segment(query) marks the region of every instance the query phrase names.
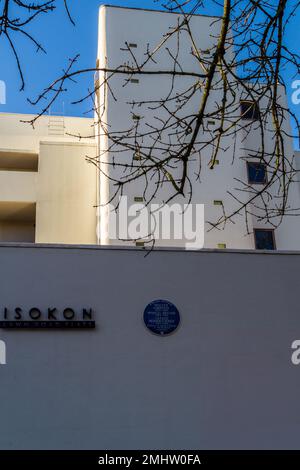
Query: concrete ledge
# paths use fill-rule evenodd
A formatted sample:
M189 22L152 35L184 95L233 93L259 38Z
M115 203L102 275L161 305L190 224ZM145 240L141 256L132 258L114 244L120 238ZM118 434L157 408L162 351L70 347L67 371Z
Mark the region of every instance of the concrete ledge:
M40 145L55 146L59 145L59 146L63 147L64 146L72 146L81 147L79 146L85 147L89 146L90 147L97 147L97 145L92 138L80 137L75 136L65 135L64 138L74 138L78 139L78 142L72 141L65 141L53 140L47 141L49 140L44 140L40 141Z
M149 12L154 13L162 13L171 14L184 15L179 11L171 11L155 9L147 8L133 7L107 4L102 4L104 5L100 5L100 9L111 8L127 10L133 10ZM216 15L199 14L195 13L194 12L193 16L209 18L213 18L220 19L223 17Z
M182 252L190 254L196 253L199 254L203 253L232 254L255 255L267 255L271 256L284 255L296 255L300 256L300 251L277 250L273 251L265 250L256 250L224 249L216 249L188 250L184 248L164 247L157 247L152 249L148 248L131 246L116 246L84 245L53 244L18 243L12 242L10 243L6 243L0 242L0 250L3 248L40 249L48 249L59 250L63 249L70 250L83 250L88 251L92 250L97 251L135 251L143 252L148 255L152 252Z

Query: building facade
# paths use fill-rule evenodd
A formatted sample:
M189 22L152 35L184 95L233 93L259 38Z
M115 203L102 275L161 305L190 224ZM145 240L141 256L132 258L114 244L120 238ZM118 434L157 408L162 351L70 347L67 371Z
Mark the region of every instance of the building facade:
M159 49L158 56L147 64L147 69L155 75L137 75L128 80L121 74L114 74L107 87L107 74L100 72L96 80L97 107L94 120L59 116L43 116L37 121L34 129L21 121L29 121L32 116L1 113L0 121L0 242L21 242L144 246L142 242L126 236L111 237L110 230L115 214L108 204L112 199L116 207L120 196L113 198L116 186L114 182L125 175L124 165L139 165L139 157L129 149L120 152L118 145L111 146L107 132L125 134L134 128L134 121L139 120L142 134L145 128L164 116L162 110L135 109L131 103L158 100L167 93L170 85L170 78L156 73L163 62L165 69L171 69L177 39L173 37L167 47ZM204 205L205 231L204 248L263 249L298 250L300 246L298 234L300 230L300 217L285 217L278 227L260 220L258 207L250 207L246 224L244 214L239 213L229 222L215 229L210 225L217 222L225 208L227 212L234 212L240 204L230 194L240 180L252 187L260 187L267 177L266 171L253 156L258 149L260 137L258 125L253 124L250 132L241 127L225 138L213 169L209 165L211 153L204 148L201 157L201 174L198 159L191 160L188 176L192 186L191 196L177 197L173 201L181 211L186 203ZM142 61L146 51L155 49L165 31L171 30L181 20L179 14L106 6L101 6L99 17L99 38L97 64L99 68L115 69L128 62L131 48L137 61ZM218 18L195 15L189 24L195 34L196 46L203 52L213 49L220 25ZM157 183L147 182L147 192L144 180L136 179L123 190L129 208L138 202L143 205ZM177 59L185 70L198 72L198 66L190 52L190 42L183 34ZM285 152L293 160L294 152L289 120L285 118L281 124L285 134ZM207 120L200 136L204 143L220 125L217 117ZM156 246L188 247L186 239L164 239L159 234L155 240ZM170 185L165 181L152 202L160 206L170 198ZM288 206L300 207L299 183L290 185ZM178 94L194 81L190 77L174 82ZM212 114L215 103L222 99L222 90L215 90L211 99ZM264 145L269 153L273 144L271 132L266 134ZM190 113L195 113L198 102L198 95L188 104ZM286 92L281 88L282 105L287 106ZM242 93L237 93L237 107L244 100ZM230 47L227 52L229 59L234 52ZM259 106L268 106L266 97ZM272 128L271 116L266 127ZM276 185L269 191L276 195Z
M107 150L106 136L94 131L96 120L47 116L41 118L34 129L21 121L29 121L33 116L0 113L0 450L132 450L299 449L300 415L299 389L300 385L299 246L299 222L297 217L288 217L274 233L277 251L255 251L254 228L266 229L253 217L249 233L246 237L244 225L238 221L221 231L208 232L205 241L206 250L187 251L183 240L180 247L164 248L164 240L157 240L158 248L148 255L134 246L136 242L109 239L105 229L111 222L111 215L105 209L114 185L104 173L114 155ZM178 15L107 7L100 9L99 66L114 58L114 66L120 61L124 40L137 46L153 38L154 30L163 31ZM202 182L196 186L192 202L203 203L208 217L218 217L216 200L227 203L227 192L249 169L250 158L241 141L248 140L247 147L256 147L257 139L255 132L239 137L238 150L243 155L232 164L232 141L212 173L204 167ZM104 118L116 130L133 119L125 102L139 93L149 98L165 86L140 77L126 88L116 75L115 90L122 98L117 102L99 94L99 112L105 106ZM160 308L153 317L152 304L175 306L178 321L170 333L165 331L173 319ZM195 21L206 48L209 19L199 16ZM127 194L130 203L142 197L143 186L133 184ZM297 203L299 187L295 183L290 197ZM103 172L89 162L96 161L100 153ZM292 141L287 140L287 151L293 154ZM97 207L102 207L99 224ZM153 332L153 320L159 330Z
M34 129L23 121L28 121L35 116L14 114L0 113L0 241L5 242L66 243L96 244L97 171L93 165L87 164L86 157L94 157L96 153L95 139L86 139L80 142L75 136L79 134L90 135L93 131L93 120L59 116L43 116L37 122Z
M6 307L13 320L16 306L22 309L22 320L28 320L28 313L32 307L39 308L45 320L49 307L57 309L56 315L58 319L66 307L73 308L78 318L83 307L92 309L97 328L91 330L21 329L0 329L0 339L6 343L6 365L0 365L0 450L53 450L188 449L299 449L300 369L292 361L293 345L300 337L299 295L298 291L299 253L235 251L195 251L157 249L146 258L140 249L130 248L12 245L0 245L0 322ZM176 332L164 337L156 335L147 329L142 317L146 306L155 299L166 299L176 306L182 320Z
M107 6L101 6L99 24L98 64L101 69L115 70L142 63L147 59L149 52L156 51L143 69L144 74L125 75L121 73L99 73L98 96L99 105L96 118L100 123L98 130L98 145L100 157L100 244L120 244L120 240L111 240L107 228L110 224L111 214L105 208L106 203L112 199L116 190L116 181L123 181L133 173L133 168L138 168L140 157L136 155L136 148L152 148L151 137L147 138L147 132L156 128L158 120L171 119L163 107L157 104L169 93L172 85L178 95L197 81L190 77L178 77L174 83L172 77L159 72L163 70L172 70L174 66L174 56L182 71L199 73L199 64L191 50L191 41L188 32L181 31L180 38L175 34L166 40L169 31L173 31L183 18L180 14ZM300 217L284 217L282 223L274 230L273 220L266 222L260 217L264 209L263 204L258 208L257 202L248 208L247 224L243 212L238 212L231 221L214 229L210 229L222 216L223 208L228 213L234 213L241 205L231 194L238 185L242 190L236 195L243 203L249 198L248 189L261 188L268 177L266 168L255 156L261 144L259 123L254 122L250 129L244 125L248 119L247 113L236 130L224 138L213 170L210 166L211 152L205 145L211 138L213 132L221 126L218 116L206 120L198 140L203 142L200 159L191 159L188 172L192 187L191 196L187 185L187 194L172 200L181 207L189 201L193 204L205 204L205 248L228 248L251 249L260 248L299 249ZM152 201L158 205L168 200L171 193L168 181L161 185L159 192L155 193L156 178L146 182L142 177L122 188L122 194L127 196L129 205L139 201L148 202L154 193ZM197 49L205 55L214 48L220 29L220 18L196 15L189 22ZM294 154L289 118L284 116L281 125L286 136L284 144L288 160L292 161ZM266 154L271 154L274 143L272 118L271 114L265 125L264 147ZM236 99L232 106L232 113L241 112L250 99L237 88ZM300 207L299 185L295 183L290 186L288 206ZM172 139L173 127L164 137L158 137L162 150L153 153L153 158L163 159L168 139ZM208 104L213 115L216 103L221 103L223 90L215 88ZM187 105L186 114L195 115L202 95L200 91ZM165 240L158 237L154 242L159 246L186 246L186 240L176 241ZM274 184L269 191L272 198L269 209L276 206L278 185ZM287 107L286 90L282 87L279 92L282 106ZM268 98L267 94L260 102L261 109L267 109ZM119 144L119 130L128 136ZM228 48L227 54L229 63L235 50ZM174 148L179 144L174 136ZM154 111L150 103L156 103ZM125 244L136 244L134 240ZM208 54L206 59L208 64L210 59ZM136 145L130 145L135 139ZM139 126L133 124L138 120Z

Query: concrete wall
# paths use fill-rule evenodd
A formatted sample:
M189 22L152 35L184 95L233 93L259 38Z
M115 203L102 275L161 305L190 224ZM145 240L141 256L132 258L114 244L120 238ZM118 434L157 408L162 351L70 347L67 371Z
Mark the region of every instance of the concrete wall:
M97 240L96 232L97 178L97 172L95 166L86 161L86 157L94 158L96 154L96 146L76 143L48 142L42 142L40 149L40 158L37 197L37 219L36 242L43 243L96 244Z
M37 194L37 173L33 172L11 171L0 171L0 201L5 202L17 201L20 202L36 202Z
M173 29L182 18L180 14L105 6L101 6L99 17L99 34L98 57L100 66L113 68L132 60L130 54L124 52L125 43L134 43L138 46L133 51L139 64L145 60L148 44L150 51L154 50L162 40L164 34ZM109 82L117 99L117 102L102 85L99 102L100 116L103 112L103 122L109 124L109 132L117 132L129 129L133 126L132 113L140 114L143 119L138 133L149 133L149 125L157 126L157 116L162 119L168 118L162 109L151 110L151 105L132 108L131 101L135 102L161 99L170 93L172 77L165 75L138 75L139 84L128 83L125 87L126 76L116 74ZM192 203L205 204L205 220L216 222L223 210L213 205L215 200L223 200L223 204L234 206L234 202L227 192L236 185L235 178L242 179L245 171L245 163L237 159L234 168L232 162L234 140L232 135L224 140L222 147L227 151L221 151L220 164L211 171L208 166L211 156L211 151L205 148L202 152L201 178L197 178L199 171L199 157L194 157L189 167L189 177L193 185ZM129 175L133 152L124 150L121 146L115 146L113 150L102 156L101 163L102 171L100 175L100 200L102 205L111 199L116 190L115 182L109 182L105 174L109 174L115 180L123 179ZM253 236L246 235L243 219L238 217L235 224L228 224L227 230L210 230L205 239L205 248L216 248L219 243L226 243L228 248L254 248ZM216 42L220 29L220 22L215 17L193 16L190 26L197 46L202 50L211 49ZM174 34L154 56L155 61L149 61L146 69L151 71L166 70L173 70L174 65L167 48L176 56L178 36ZM149 201L157 184L157 176L150 173L152 178L148 177L148 188L144 195L145 179L141 178L122 189L128 198L128 205L134 204L134 198L144 196ZM192 45L188 34L180 34L180 49L178 61L184 70L199 73L199 63L191 54ZM200 88L192 100L184 107L183 116L197 113L201 95ZM176 93L180 94L195 83L196 79L189 77L179 77L175 83ZM170 198L170 186L167 181L158 191L151 203L158 204ZM156 244L162 246L178 245L185 246L187 240L177 241L157 239ZM211 111L222 99L222 90L217 90L210 99ZM105 133L102 129L99 146L101 154L110 146ZM175 179L182 176L182 168L178 163L172 162L171 167L177 166L176 170L170 171ZM162 141L178 143L171 131L163 133ZM107 213L104 206L101 211L101 229L107 225ZM101 244L121 244L120 240L110 240L101 234ZM137 140L141 146L153 145L152 137ZM127 162L129 166L127 172L122 166L111 167L112 156L117 164ZM172 202L183 204L189 201L188 195L186 198L178 197ZM201 130L201 140L210 139L211 135ZM163 158L160 151L155 150L154 154L155 158ZM229 49L228 56L233 53ZM168 104L172 110L173 104ZM207 224L206 229L212 228Z
M95 312L97 327L94 331L0 331L0 339L6 341L7 365L0 367L0 449L158 449L259 448L264 449L299 448L300 418L300 368L291 364L291 343L300 336L299 291L300 253L214 252L155 251L145 258L145 251L95 248L35 246L11 247L3 245L0 249L0 314L3 308L92 307ZM156 337L145 328L142 319L144 309L150 301L163 298L173 302L180 311L182 322L177 332L168 337Z
M96 157L96 147L94 135L93 120L59 116L43 116L38 120L34 129L24 122L34 118L34 115L9 114L5 113L0 115L0 241L34 241L46 243L92 244L97 243L96 228L96 214L98 178L95 166L87 163L85 157ZM20 225L18 209L11 209L8 220L6 205L3 209L4 202L14 206L26 203L36 203L36 215L29 229ZM36 234L31 230L36 224ZM85 138L80 141L78 134Z
M8 149L13 150L38 152L41 138L51 141L58 141L58 135L60 140L74 141L78 141L77 135L81 135L90 138L85 141L90 141L94 139L93 119L70 117L42 116L35 124L34 129L29 123L36 115L26 114L0 113L0 150ZM55 123L55 119L60 119L60 123L57 127ZM55 128L57 131L55 134Z

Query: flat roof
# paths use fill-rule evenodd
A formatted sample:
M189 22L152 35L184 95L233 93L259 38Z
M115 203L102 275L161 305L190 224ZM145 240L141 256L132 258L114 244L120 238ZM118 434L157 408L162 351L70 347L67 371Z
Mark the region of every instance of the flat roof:
M100 4L100 9L103 8L112 8L128 10L142 11L156 13L160 13L175 14L180 15L184 14L177 11L171 11L155 9L146 8L132 7L122 6L107 4L102 4L101 6ZM201 17L214 18L220 19L223 17L219 15L217 15L197 14L196 12L196 14L192 14L192 16L197 16ZM189 14L189 11L185 13Z
M74 119L89 120L94 121L94 118L79 116L72 116L60 114L43 114L39 117L43 118L42 117L50 118L48 117L63 117L66 119ZM34 117L38 115L40 113L22 113L4 112L0 112L0 117L3 116L27 116Z

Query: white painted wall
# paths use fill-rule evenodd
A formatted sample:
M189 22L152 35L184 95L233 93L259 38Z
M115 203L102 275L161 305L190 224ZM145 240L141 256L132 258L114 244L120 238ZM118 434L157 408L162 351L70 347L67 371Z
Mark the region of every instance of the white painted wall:
M99 66L113 68L131 60L130 55L122 50L126 42L136 43L138 47L133 52L141 62L148 44L151 51L160 42L163 34L176 24L180 15L176 14L106 6L101 6L99 18L99 35L98 54ZM192 162L188 174L193 182L193 203L201 203L205 205L205 221L215 222L222 214L222 209L213 205L213 200L222 200L227 212L232 212L240 206L227 192L238 186L237 180L247 181L247 170L244 158L250 154L252 149L257 150L258 137L255 128L248 138L242 131L238 133L236 157L233 163L234 137L228 137L223 142L224 151L219 154L220 165L211 170L207 166L212 153L202 152L202 166L200 182L194 175L198 172L199 161ZM128 129L132 122L132 109L128 102L140 100L156 100L166 95L170 87L170 79L163 76L137 76L139 84L130 83L124 87L124 76L116 74L110 82L116 101L106 88L99 93L99 110L104 122L108 123L109 131ZM228 248L251 249L255 248L253 235L248 235L244 217L239 215L233 219L234 223L228 223L225 230L208 230L212 227L206 223L205 248L216 248L219 243L225 243ZM204 51L215 43L220 24L214 17L196 16L191 19L191 28L195 35L197 46ZM300 218L287 217L275 234L277 249L300 249L300 243L298 235L300 228ZM182 32L179 60L185 70L198 71L197 61L190 56L191 44ZM156 57L157 64L151 62L146 66L150 70L160 70L162 66L166 69L172 68L173 62L163 47ZM102 205L109 201L115 189L102 172L100 179L100 200ZM114 158L118 163L118 155L106 154L101 157L103 173L109 172L110 177L118 179L121 173L106 165ZM144 181L134 182L125 192L131 205L135 196L143 196ZM300 206L299 186L295 184L290 193L290 202L294 208ZM177 79L175 87L178 92L185 89L192 79L186 77ZM170 193L166 186L153 202L160 203L168 198ZM108 147L107 137L102 133L99 139L100 152L105 151ZM261 227L255 217L249 216L248 231ZM210 99L211 110L222 98L221 93L215 92ZM146 120L151 123L155 116L163 117L162 112L148 110ZM286 138L286 152L292 158L293 154L292 139ZM129 151L122 154L122 161L132 161L132 155ZM174 53L177 39L175 37L167 45ZM108 239L102 232L101 244L116 243ZM104 209L101 214L103 228L107 222L107 216ZM199 102L196 99L190 109L191 113L195 113ZM289 135L290 125L286 119L282 125ZM171 245L168 241L156 240L157 245ZM266 145L269 149L273 144L270 138L266 137ZM174 202L184 203L188 201L178 198ZM286 100L285 92L282 88L282 100ZM100 82L104 77L100 73ZM134 110L139 115L139 108ZM241 199L246 197L239 193ZM272 226L264 225L265 229ZM208 138L203 134L203 140Z
M98 181L96 167L86 162L86 157L96 157L96 150L93 123L92 119L57 116L43 116L38 120L34 129L21 121L29 121L34 115L8 114L3 112L0 116L0 150L3 166L0 172L0 241L11 241L61 243L93 244L97 242L96 231L96 207L98 199L97 194ZM18 220L19 216L19 205L25 203L36 203L36 220L30 221L30 227L24 226L23 221ZM38 163L36 171L19 171L25 161L25 168L30 168L31 160L35 162L38 157ZM9 210L9 220L7 204L16 209ZM34 225L37 231L34 236ZM10 166L10 172L5 168ZM9 159L14 162L11 165Z
M26 114L0 113L0 150L10 149L11 150L22 150L31 151L37 153L39 150L39 144L41 140L55 141L60 140L73 141L78 142L78 138L73 135L80 135L88 137L87 142L94 141L93 119L70 117L64 117L50 116L46 115L41 117L36 123L34 130L28 122L33 119L36 115ZM59 131L56 126L57 134L55 135L55 128L53 123L56 118L60 118Z
M87 157L92 158L96 157L96 146L83 143L41 142L37 192L36 243L97 244L96 230L97 182L97 172L94 166L86 161Z
M299 449L300 419L300 368L291 363L292 342L300 337L299 293L299 253L215 252L193 252L173 250L154 251L146 259L144 250L42 246L30 247L0 246L0 316L4 307L74 308L93 307L97 326L95 331L0 331L0 340L5 341L7 366L0 367L0 449L99 449ZM154 336L143 326L143 312L147 304L155 299L165 299L174 303L181 313L181 326L175 334L164 338Z
M0 171L0 201L36 202L37 198L37 181L38 177L37 173L33 172L5 171Z

